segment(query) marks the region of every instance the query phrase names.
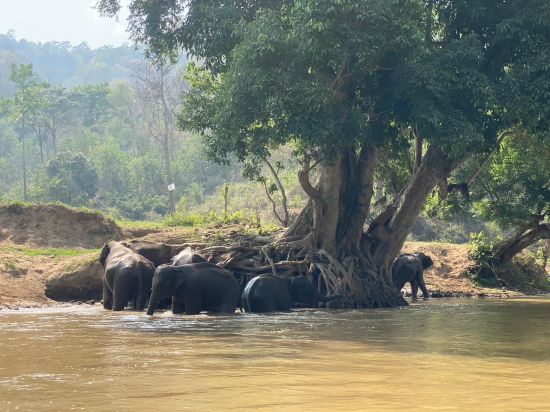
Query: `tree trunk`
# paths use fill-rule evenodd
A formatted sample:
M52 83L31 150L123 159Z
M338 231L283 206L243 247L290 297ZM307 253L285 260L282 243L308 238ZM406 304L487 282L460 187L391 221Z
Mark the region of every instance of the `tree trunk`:
M496 245L493 250L493 258L496 265L499 266L503 265L511 260L516 255L534 243L541 239L550 239L550 223L540 223L536 222L523 227L510 238L503 241Z
M57 131L54 127L51 134L52 140L52 146L54 154L57 154Z
M170 110L166 101L165 94L164 75L160 75L160 89L159 91L162 103L163 113L163 124L164 128L163 139L163 148L165 167L165 172L167 181L167 185L174 183L173 178L171 163L170 149L171 137L172 118ZM174 190L168 190L169 198L169 206L172 213L175 212Z
M289 223L289 216L287 200L286 192L280 180L277 172L268 160L264 158L263 161L268 167L278 189L280 193L281 197L281 201L282 217L277 211L277 206L275 200L271 195L269 191L267 186L267 182L264 181L264 186L266 193L268 199L272 205L272 211L277 220L281 223L283 227L287 227Z
M173 183L173 176L171 167L170 154L169 146L167 140L169 139L165 137L165 142L163 146L163 153L165 170L166 182L166 186L167 186ZM170 210L172 213L175 212L175 208L174 191L172 190L168 190L168 197Z
M28 199L28 190L27 175L26 154L25 145L25 141L24 137L21 137L20 142L21 142L22 158L23 183L23 198L26 202Z
M309 180L309 164L305 163L299 174L299 180L304 190L310 197L310 201L299 217L284 235L283 240L296 247L298 256L308 254L311 261L311 271L319 273L325 284L328 292L344 296L337 304L342 307L387 307L407 304L394 286L391 276L391 264L400 251L426 199L439 180L449 174L451 169L446 163L443 153L435 146L429 148L408 185L386 209L373 221L365 234L363 227L370 210L370 205L373 194L373 178L377 155L375 148L366 146L358 153L352 149L343 152L329 161L320 161L320 173L318 182L313 186ZM297 240L301 234L302 240Z

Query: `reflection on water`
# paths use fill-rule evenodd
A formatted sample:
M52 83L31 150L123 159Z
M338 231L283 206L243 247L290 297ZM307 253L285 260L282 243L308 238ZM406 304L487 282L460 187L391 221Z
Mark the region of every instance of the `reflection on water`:
M97 307L78 307L22 312L0 312L0 410L176 410L205 411L250 410L305 411L312 410L395 410L400 409L550 411L550 298L507 300L434 300L392 310L340 311L304 310L286 314L218 316L173 316L167 313L149 319L145 314L128 312L118 313L106 312Z

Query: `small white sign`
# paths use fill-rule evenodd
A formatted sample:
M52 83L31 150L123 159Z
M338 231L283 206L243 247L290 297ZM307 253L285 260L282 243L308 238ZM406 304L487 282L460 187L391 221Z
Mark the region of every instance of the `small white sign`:
M175 184L173 183L169 184L167 187L169 192L174 191L175 189Z

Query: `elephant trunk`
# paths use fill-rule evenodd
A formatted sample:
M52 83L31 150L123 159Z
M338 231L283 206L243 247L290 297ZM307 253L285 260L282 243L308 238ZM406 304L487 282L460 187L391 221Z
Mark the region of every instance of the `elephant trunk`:
M157 291L153 291L150 297L149 306L148 305L147 315L153 315L158 306L160 300L156 292Z

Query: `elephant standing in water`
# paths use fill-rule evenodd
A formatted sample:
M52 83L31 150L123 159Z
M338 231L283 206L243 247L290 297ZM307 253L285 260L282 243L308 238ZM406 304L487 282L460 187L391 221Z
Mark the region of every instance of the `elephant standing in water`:
M207 262L201 262L176 266L172 265L161 265L155 271L150 301L147 314L153 315L160 301L164 298L172 296L172 312L176 314L185 312L187 314L197 314L203 311L226 313L234 313L239 302L240 292L239 284L232 273L214 264Z
M151 290L152 280L154 272L154 266L149 260L118 242L112 241L105 244L100 254L99 260L105 269L103 281L103 305L105 309L111 309L115 311L123 310L127 305L129 301L133 301L136 309L140 311L144 309Z
M416 300L419 286L423 294L424 299L429 299L429 293L426 287L423 276L424 270L433 266L433 262L430 257L422 253L416 253L414 254L402 254L394 261L392 269L392 277L394 284L398 290L401 290L407 282L411 282L412 298Z
M251 279L246 286L242 294L242 301L243 309L247 312L264 312L289 311L293 304L299 304L304 307L312 307L317 302L328 302L340 298L340 295L324 296L319 296L316 291L312 283L304 276L299 276L291 278L284 277L280 277L270 274L264 274Z

